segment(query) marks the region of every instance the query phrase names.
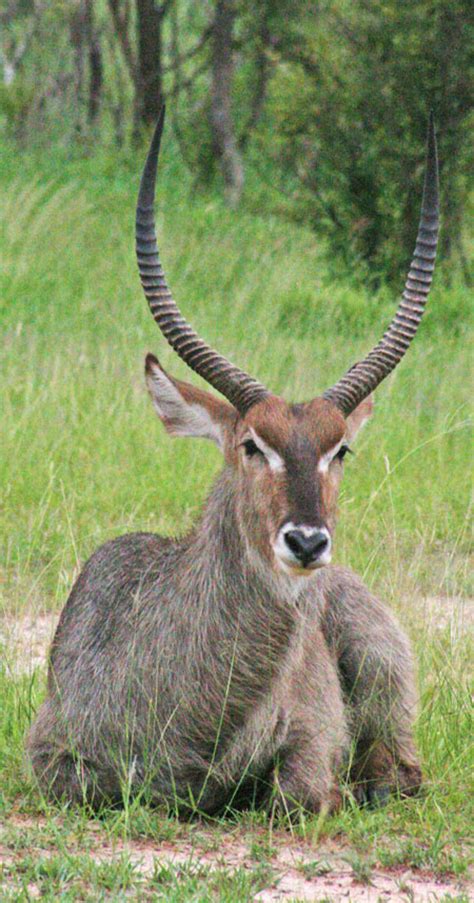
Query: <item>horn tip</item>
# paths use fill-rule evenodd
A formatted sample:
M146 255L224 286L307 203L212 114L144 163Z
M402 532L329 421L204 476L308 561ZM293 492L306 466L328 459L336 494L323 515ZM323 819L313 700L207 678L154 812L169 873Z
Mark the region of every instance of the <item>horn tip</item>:
M429 116L428 129L428 146L432 153L436 154L437 148L436 134L436 130L434 114L433 110L430 110Z
M158 116L157 123L156 128L155 126L155 131L159 129L160 127L162 130L164 123L166 111L166 105L164 101L161 105Z
M439 201L439 175L438 158L434 112L430 109L428 128L425 177L424 196L422 206L422 211L429 213L438 213Z

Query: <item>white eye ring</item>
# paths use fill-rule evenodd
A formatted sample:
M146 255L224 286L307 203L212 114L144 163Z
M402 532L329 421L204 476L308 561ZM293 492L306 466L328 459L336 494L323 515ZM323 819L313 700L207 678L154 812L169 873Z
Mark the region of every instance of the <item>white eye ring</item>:
M320 457L317 467L318 472L323 473L327 473L330 465L337 458L342 448L349 448L345 439L344 438ZM343 457L346 452L344 450Z
M266 442L259 436L253 428L249 429L250 436L247 436L241 444L246 448L250 448L250 454L246 453L246 458L250 458L254 457L259 453L266 462L272 471L282 471L284 468L284 462L280 455Z

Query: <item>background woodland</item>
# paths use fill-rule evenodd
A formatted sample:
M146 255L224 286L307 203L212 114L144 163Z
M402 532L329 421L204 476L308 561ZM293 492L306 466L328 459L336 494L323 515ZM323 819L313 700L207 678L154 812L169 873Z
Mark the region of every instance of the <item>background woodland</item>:
M443 205L442 253L447 277L455 267L470 280L464 225L468 212L468 173L472 161L474 12L467 0L240 0L37 0L7 0L0 15L1 47L0 121L20 148L61 146L66 155L89 155L106 150L113 154L136 146L156 120L161 103L166 100L173 127L175 150L192 175L192 191L221 191L229 204L267 211L307 224L326 240L333 262L375 282L397 279L409 256L416 230L426 124L429 110L433 108L438 126Z

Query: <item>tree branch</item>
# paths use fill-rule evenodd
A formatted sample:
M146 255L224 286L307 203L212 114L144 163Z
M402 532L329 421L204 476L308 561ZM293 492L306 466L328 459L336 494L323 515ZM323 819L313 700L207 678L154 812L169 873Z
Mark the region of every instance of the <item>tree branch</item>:
M163 3L159 6L158 11L161 18L165 17L169 11L174 1L175 0L163 0Z
M188 51L179 55L174 54L172 61L169 65L163 67L163 73L175 73L179 67L195 56L201 51L208 41L212 34L212 25L208 25L198 42Z
M268 23L269 15L269 8L267 2L262 12L258 30L255 55L255 66L256 74L250 106L250 114L246 125L239 139L239 146L241 150L245 150L252 132L254 131L261 117L265 102L270 72L270 62L267 51L271 41L271 36Z
M208 67L208 61L206 60L197 67L192 74L192 75L185 79L182 79L169 90L166 95L167 99L177 97L182 90L186 90L193 86L197 77L205 71Z
M137 85L139 76L138 71L138 64L128 36L127 21L128 15L122 15L119 6L119 0L108 0L108 5L110 10L115 31L117 35L124 59L126 63L129 73L134 85Z
M41 20L41 16L44 10L44 4L35 2L33 5L33 12L28 27L24 28L23 38L13 45L11 58L8 58L4 51L0 53L4 71L4 82L7 84L13 80L17 72L21 67L28 52ZM14 16L17 12L16 5L12 3L3 14L0 15L0 22L2 18L6 22L8 22L8 15Z

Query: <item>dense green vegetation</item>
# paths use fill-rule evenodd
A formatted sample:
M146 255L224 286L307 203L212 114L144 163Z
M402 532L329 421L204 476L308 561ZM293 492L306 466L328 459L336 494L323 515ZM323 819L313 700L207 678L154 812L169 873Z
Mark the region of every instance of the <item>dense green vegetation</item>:
M47 153L52 143L71 153L93 154L105 146L117 153L137 143L155 121L163 98L168 104L169 122L196 190L212 188L231 202L303 222L327 241L338 271L356 267L376 285L389 278L394 286L412 247L418 219L418 188L423 162L426 125L431 108L437 124L445 228L440 247L447 273L469 280L469 258L465 232L469 201L469 173L472 167L473 96L470 75L474 37L472 6L465 0L323 0L205 0L66 0L48 5L39 0L10 0L0 12L0 123L21 148L39 147Z

